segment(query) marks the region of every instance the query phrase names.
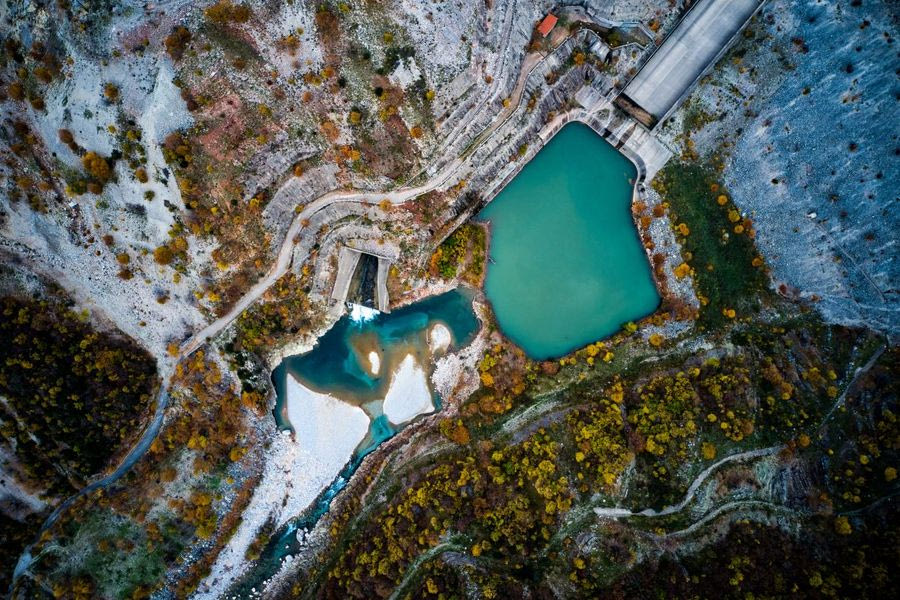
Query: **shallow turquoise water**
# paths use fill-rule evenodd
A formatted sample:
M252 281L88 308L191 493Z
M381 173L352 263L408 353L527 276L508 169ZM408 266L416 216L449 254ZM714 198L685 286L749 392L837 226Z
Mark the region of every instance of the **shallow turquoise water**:
M623 323L652 314L660 300L651 276L650 267L630 213L635 168L628 160L586 125L574 123L565 126L478 216L491 223L490 258L484 287L503 333L536 360L557 357L616 332Z
M470 290L461 288L447 293L425 299L389 313L380 313L371 321L355 322L345 315L320 338L313 350L305 354L288 357L273 371L272 377L278 399L275 411L276 418L282 427L287 427L281 416L287 374L291 373L303 384L317 391L331 394L348 401L359 404L383 398L389 383L391 366L409 352L423 355L427 347L427 330L435 322L443 323L450 330L452 338L451 350L466 345L474 335L479 324L472 308L474 293ZM372 376L365 365L361 364L354 347L361 344L380 352L382 364L380 375ZM372 439L384 438L377 431L373 431Z

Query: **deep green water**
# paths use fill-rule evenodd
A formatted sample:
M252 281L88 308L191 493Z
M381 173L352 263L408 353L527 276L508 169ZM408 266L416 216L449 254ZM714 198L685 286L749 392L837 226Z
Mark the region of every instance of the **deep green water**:
M557 356L613 333L625 322L650 314L659 303L646 258L630 215L631 192L635 171L632 164L590 129L578 123L565 126L478 217L492 222L491 257L485 288L503 332L537 360ZM272 537L257 566L230 591L242 596L276 571L283 556L297 552L296 530L311 529L347 483L365 455L395 433L385 417L372 414L372 404L384 397L392 368L410 351L419 354L420 365L427 350L427 331L436 321L448 326L452 335L451 351L468 344L480 325L472 309L473 291L461 289L423 300L363 323L345 316L320 338L311 352L286 358L271 374L278 397L275 415L281 427L290 427L281 417L286 377L289 372L308 387L365 406L373 419L369 435L329 488L300 516ZM372 376L358 358L371 348L381 353L382 367L378 376Z
M490 255L493 262L488 265L485 289L503 333L536 360L557 357L616 332L622 324L651 314L660 302L649 264L630 213L635 168L627 159L586 125L576 122L565 126L478 216L491 223Z

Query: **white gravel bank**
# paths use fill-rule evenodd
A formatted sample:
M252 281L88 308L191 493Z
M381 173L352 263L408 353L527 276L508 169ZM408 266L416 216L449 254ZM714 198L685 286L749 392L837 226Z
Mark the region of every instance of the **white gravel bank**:
M246 571L250 563L245 558L246 551L264 524L272 518L279 528L307 508L324 489L334 480L368 432L369 419L362 409L345 403L331 396L315 392L302 385L290 375L287 379L287 415L295 431L294 440L288 431L278 435L270 448L262 479L242 516L242 523L218 557L210 574L200 586L193 598L211 600L222 597L226 589Z
M417 362L412 354L406 356L392 376L391 382L383 404L383 411L390 422L396 425L403 424L422 414L433 412L434 408L425 372Z

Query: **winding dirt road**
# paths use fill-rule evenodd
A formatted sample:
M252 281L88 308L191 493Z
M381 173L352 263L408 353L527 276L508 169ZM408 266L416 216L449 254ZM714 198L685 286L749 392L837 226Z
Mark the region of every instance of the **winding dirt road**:
M456 183L464 178L466 158L489 139L521 106L522 95L528 79L539 65L553 54L555 49L545 56L535 53L526 53L509 105L502 110L485 130L476 137L465 153L463 158L456 158L421 185L384 192L365 192L354 190L336 190L328 192L312 201L294 217L282 243L275 261L265 276L248 290L227 313L210 323L183 343L180 350L180 357L189 355L220 332L265 293L290 267L295 237L303 231L303 222L318 212L338 202L353 202L367 204L377 204L387 199L392 205L399 205L448 184L452 180Z
M697 491L707 478L723 464L757 458L773 454L783 447L779 445L740 453L728 456L709 466L696 477L689 487L685 497L677 504L666 507L659 511L649 508L638 511L633 511L621 508L595 508L594 513L601 517L617 518L634 516L657 517L669 515L679 512L693 499Z
M327 207L340 202L352 202L375 205L385 200L396 206L445 185L463 165L463 161L456 159L450 163L440 172L420 186L385 192L333 191L316 198L294 217L274 262L265 276L250 288L225 315L220 317L189 338L180 348L179 358L189 355L224 329L244 311L263 295L290 267L295 244L294 240L303 230L303 222Z

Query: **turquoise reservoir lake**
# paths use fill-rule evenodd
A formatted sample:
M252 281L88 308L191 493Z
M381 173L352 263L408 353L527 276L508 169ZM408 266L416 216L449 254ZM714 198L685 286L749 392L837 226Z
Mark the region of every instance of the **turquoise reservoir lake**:
M502 332L534 359L540 360L562 356L580 347L615 333L623 324L654 312L660 301L630 210L636 170L632 163L585 124L571 123L563 128L477 217L491 224L490 258L484 288Z

